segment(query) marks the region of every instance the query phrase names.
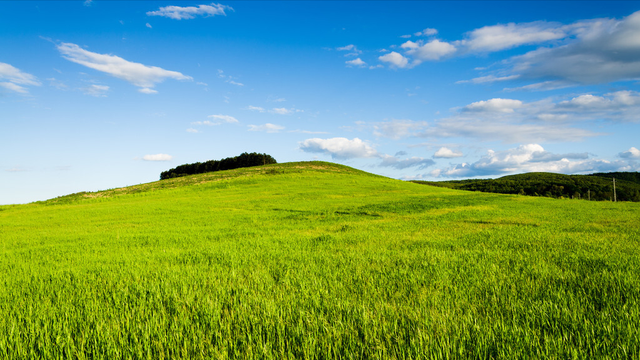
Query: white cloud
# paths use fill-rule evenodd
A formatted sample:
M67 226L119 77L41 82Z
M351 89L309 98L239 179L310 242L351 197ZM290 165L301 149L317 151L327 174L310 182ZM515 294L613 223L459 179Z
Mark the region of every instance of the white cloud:
M127 81L136 86L149 89L168 78L179 80L192 80L191 76L186 76L179 72L166 70L155 66L148 66L138 63L128 61L115 55L99 54L82 49L78 45L69 43L62 43L56 46L65 59L79 64L108 74Z
M228 80L227 82L234 85L240 86L244 86L244 84L242 83L237 82L232 80Z
M352 44L336 48L336 50L341 51L351 51L356 50L356 46Z
M155 154L153 155L147 155L143 156L143 160L148 161L169 161L173 159L173 156L166 154Z
M516 24L512 23L502 25L486 26L472 31L468 33L468 39L460 41L469 51L480 52L493 52L528 44L536 44L566 38L568 34L565 28L557 23L550 23L542 21Z
M469 138L484 141L501 141L506 143L545 142L556 142L579 141L589 137L604 135L588 129L597 129L596 125L601 122L632 123L640 123L640 92L630 91L619 91L602 95L592 94L582 94L559 102L555 97L528 103L515 99L504 99L498 98L475 102L463 107L451 109L455 114L428 123L405 120L379 123L374 125L374 135L398 139L403 137L444 138Z
M269 112L281 115L288 115L299 112L305 112L302 110L297 109L293 108L289 109L282 107L284 108L274 108L271 110Z
M0 62L0 80L8 80L0 82L0 86L11 91L24 94L28 93L28 90L23 86L40 86L41 84L38 79L34 76L28 73L23 72L9 64Z
M625 80L640 79L640 24L640 10L621 20L609 19L597 19L577 22L566 27L576 38L560 46L540 48L520 56L516 56L510 59L509 63L513 65L511 71L525 78L534 79L545 79L549 81L560 81L577 84L594 84Z
M438 30L433 28L427 28L422 31L414 33L415 36L432 36L437 34L438 32Z
M146 94L154 94L158 93L158 91L148 88L142 88L138 90L138 92Z
M489 150L485 156L473 163L464 163L432 172L432 176L449 177L455 178L511 174L511 173L534 172L579 173L602 171L627 171L631 169L629 163L622 161L610 161L598 159L590 159L587 154L555 154L545 151L543 147L537 144L527 144L503 151L495 151Z
M467 32L462 40L447 42L435 39L425 44L421 42L405 42L402 47L407 53L394 56L397 61L404 59L413 67L424 61L438 60L455 55L474 55L506 50L525 45L535 45L537 49L501 62L502 68L495 70L495 74L474 79L469 82L478 83L509 80L513 75L524 81L536 80L536 83L504 90L509 91L525 90L532 91L541 91L585 84L598 84L618 81L640 79L640 10L620 20L608 18L582 20L569 24L541 21L526 23L514 23L486 26Z
M84 94L89 95L96 97L106 97L106 93L108 92L109 88L109 86L103 85L94 85L96 84L80 89L82 90Z
M407 54L414 56L416 61L432 61L439 60L444 57L452 54L456 52L457 48L452 44L435 39L423 45L420 45L407 51Z
M481 101L475 102L464 107L461 111L478 112L492 112L513 113L515 108L516 109L522 106L522 102L518 100L508 99L495 98L485 101Z
M148 23L146 23L146 27L148 28L152 28L152 26Z
M239 121L235 118L231 116L227 115L209 115L208 118L214 119L213 125L218 125L224 123L238 123Z
M434 160L417 157L412 157L408 159L401 160L394 156L384 155L383 160L379 165L381 167L391 167L400 170L413 167L417 167L419 169L424 169L435 164Z
M640 159L640 150L634 147L632 147L628 150L620 153L617 155L622 158L629 159Z
M366 62L362 61L360 58L356 58L356 59L349 61L344 62L348 65L353 66L366 66Z
M408 40L410 41L408 41L404 43L400 46L403 49L416 49L420 46L418 43Z
M249 125L249 130L247 131L261 131L269 133L275 133L280 131L281 130L285 129L286 128L282 126L269 123L267 123L263 125Z
M196 129L192 128L188 128L186 131L190 133L199 133L200 131Z
M504 88L503 90L508 92L519 91L546 91L560 89L575 86L577 85L577 83L557 80L551 81L546 81L513 88ZM520 79L520 75L513 75Z
M402 35L399 37L404 38L410 38L413 36L409 34L405 35Z
M316 138L308 139L300 143L300 149L303 151L313 153L322 153L330 155L335 159L369 158L379 156L378 152L372 147L358 138L355 138L351 140L339 137L337 138L324 139Z
M264 112L265 110L264 108L250 105L246 108L249 110L253 111Z
M408 59L406 58L402 55L401 54L394 51L390 53L383 55L378 58L381 61L389 63L393 66L397 67L402 68L406 67L408 64Z
M432 156L435 158L453 158L462 157L463 153L459 151L454 151L446 147L442 147Z
M28 90L27 89L23 87L10 82L0 82L0 87L2 87L11 91L23 94L27 94Z
M160 16L178 20L187 19L192 19L198 16L203 16L208 17L218 15L226 16L225 10L234 10L230 6L213 3L210 5L200 5L197 7L191 6L187 7L173 6L160 7L160 9L156 11L150 11L146 13L149 16Z

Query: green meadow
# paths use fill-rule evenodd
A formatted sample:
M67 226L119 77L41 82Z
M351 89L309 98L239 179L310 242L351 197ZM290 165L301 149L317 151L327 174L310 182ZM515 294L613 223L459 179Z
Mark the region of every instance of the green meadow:
M93 193L80 193L28 205L0 206L0 359L491 359L514 358L574 359L640 359L640 203L552 199L462 191L404 182L325 162L278 164L202 174Z

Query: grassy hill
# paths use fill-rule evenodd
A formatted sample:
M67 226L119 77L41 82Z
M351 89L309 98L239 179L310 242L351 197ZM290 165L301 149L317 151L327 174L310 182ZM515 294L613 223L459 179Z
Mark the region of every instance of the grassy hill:
M637 358L640 353L640 204L574 201L451 190L394 180L328 162L278 164L190 176L100 192L75 194L38 203L0 207L0 358L154 359L295 358Z
M497 179L476 179L432 182L422 181L412 181L417 183L462 190L509 194L517 194L535 196L541 196L557 198L584 199L590 199L594 201L610 201L614 198L612 178L616 178L616 197L618 201L629 201L640 202L640 173L635 172L625 173L601 173L589 175L568 175L553 173L534 172L530 173L505 176Z

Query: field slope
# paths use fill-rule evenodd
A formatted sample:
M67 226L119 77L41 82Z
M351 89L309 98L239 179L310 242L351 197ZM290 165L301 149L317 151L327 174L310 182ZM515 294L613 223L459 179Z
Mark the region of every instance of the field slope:
M48 358L98 359L341 358L640 358L640 204L564 200L460 191L393 180L327 162L278 164L196 175L96 193L80 193L29 205L0 206L0 359Z

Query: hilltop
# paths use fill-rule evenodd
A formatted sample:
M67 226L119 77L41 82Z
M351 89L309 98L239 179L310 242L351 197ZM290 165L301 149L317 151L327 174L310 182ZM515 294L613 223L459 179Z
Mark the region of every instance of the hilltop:
M193 175L122 188L70 195L37 203L0 207L0 358L9 358L167 359L484 358L624 358L640 352L640 257L639 238L640 204L574 201L465 191L420 185L366 173L346 166L322 162L276 164Z
M555 198L588 199L596 201L611 201L613 197L612 177L616 179L616 197L618 201L640 201L640 173L635 172L623 173L600 173L589 175L567 175L554 173L534 172L530 173L505 176L497 179L477 179L430 182L426 181L412 181L417 183L462 190L509 194L550 197Z

